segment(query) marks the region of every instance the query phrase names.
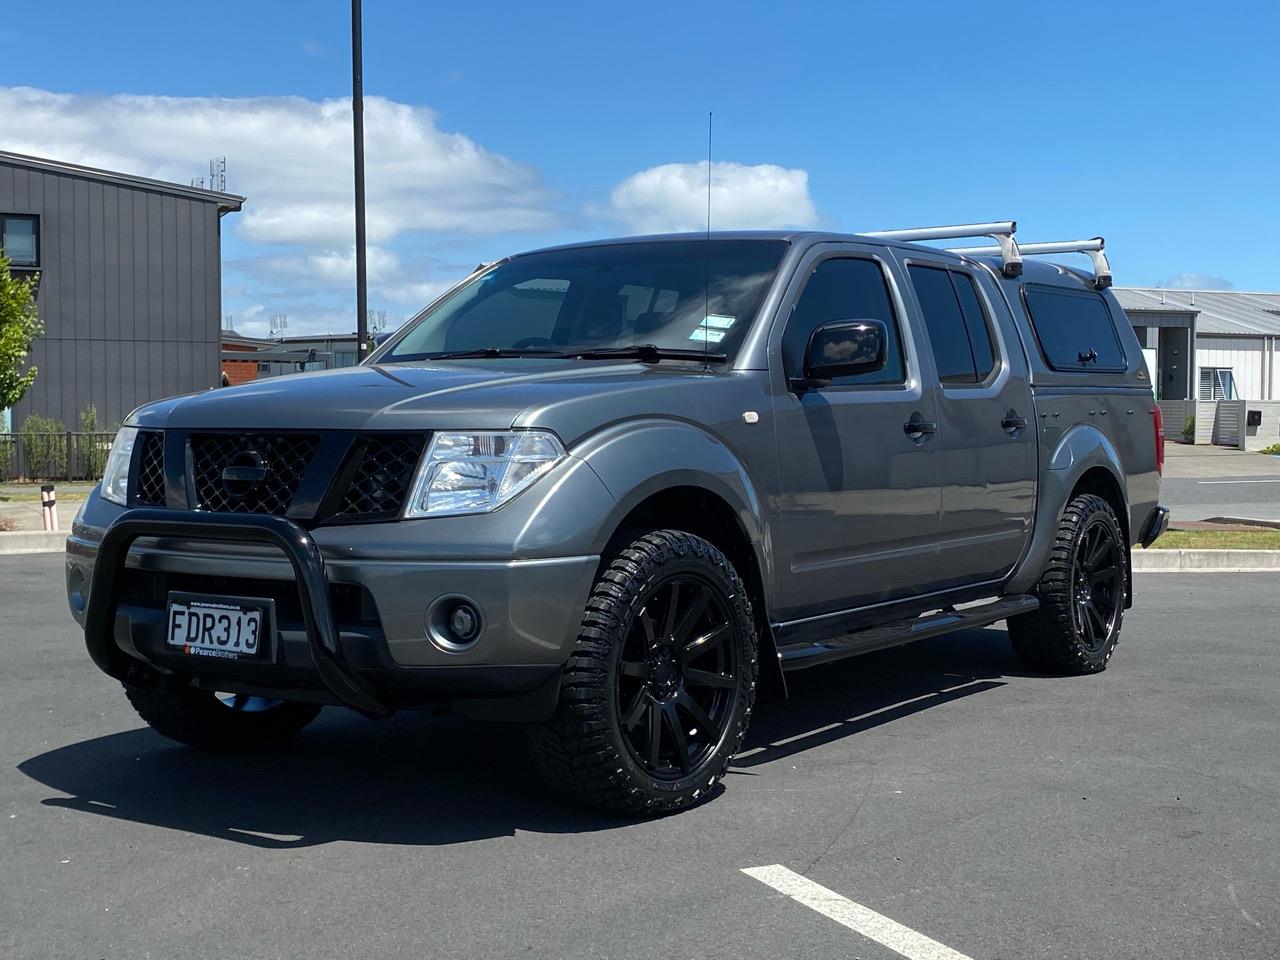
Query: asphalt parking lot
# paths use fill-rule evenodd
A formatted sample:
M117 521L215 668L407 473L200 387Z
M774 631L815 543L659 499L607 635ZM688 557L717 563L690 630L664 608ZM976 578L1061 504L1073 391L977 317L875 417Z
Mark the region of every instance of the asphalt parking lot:
M971 632L796 675L790 703L761 708L722 795L690 813L654 822L625 821L567 808L538 785L513 729L407 715L379 724L331 709L285 752L236 758L206 756L171 745L142 726L115 685L90 665L62 599L60 556L0 557L0 955L6 958L543 957L897 957L831 917L852 915L829 897L825 914L742 871L776 864L945 947L914 941L907 947L928 958L1268 958L1280 954L1280 604L1273 575L1143 574L1112 669L1092 679L1025 676L1009 652L1003 627Z
M1166 443L1166 470L1161 486L1161 503L1169 507L1173 521L1195 521L1219 517L1243 518L1275 522L1280 521L1280 458L1215 446L1194 446Z

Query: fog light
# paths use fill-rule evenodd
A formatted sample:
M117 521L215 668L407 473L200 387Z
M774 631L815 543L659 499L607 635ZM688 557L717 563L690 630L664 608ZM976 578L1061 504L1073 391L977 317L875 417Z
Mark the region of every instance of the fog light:
M478 612L469 603L461 602L455 605L451 611L448 623L450 632L453 636L454 641L460 643L469 643L474 640L478 632L479 624Z
M75 613L83 613L87 605L85 593L85 579L83 573L79 567L72 567L68 575L68 597L70 605Z
M457 595L439 597L429 606L426 617L426 630L429 640L438 648L447 653L461 653L471 649L478 641L484 629L483 617L477 604L469 598Z

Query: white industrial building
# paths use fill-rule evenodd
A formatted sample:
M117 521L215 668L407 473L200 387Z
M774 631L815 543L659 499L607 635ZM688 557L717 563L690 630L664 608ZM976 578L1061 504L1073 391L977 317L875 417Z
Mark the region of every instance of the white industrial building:
M1143 343L1160 399L1221 399L1280 400L1280 371L1276 370L1275 356L1280 334L1280 293L1186 290L1155 288L1117 287L1113 290ZM1187 363L1191 343L1194 347L1193 363Z
M1280 293L1119 287L1113 289L1142 343L1160 402L1166 414L1166 433L1173 438L1180 435L1186 418L1195 416L1194 441L1221 443L1254 449L1280 441L1280 376L1275 359L1280 337Z

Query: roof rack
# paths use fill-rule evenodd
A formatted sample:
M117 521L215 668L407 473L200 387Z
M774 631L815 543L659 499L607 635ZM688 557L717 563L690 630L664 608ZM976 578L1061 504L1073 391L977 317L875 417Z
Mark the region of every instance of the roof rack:
M1012 239L1017 227L1016 221L999 221L995 222L890 230L863 233L864 236L908 242L975 237L991 237L997 241L997 247L983 248L989 252L998 253L1002 258L1002 271L1006 277L1016 277L1023 271L1019 245Z
M1020 244L1019 249L1023 255L1044 255L1074 253L1085 253L1091 257L1095 274L1094 283L1095 289L1104 289L1111 286L1113 281L1112 272L1104 250L1105 241L1101 236L1085 240ZM992 255L1003 252L1000 247L970 247L968 248L953 248L950 252L965 255Z

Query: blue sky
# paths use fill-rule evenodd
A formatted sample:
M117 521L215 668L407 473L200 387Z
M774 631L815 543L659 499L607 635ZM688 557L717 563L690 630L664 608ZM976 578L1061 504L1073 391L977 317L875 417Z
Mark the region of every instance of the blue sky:
M1275 5L854 3L424 4L366 0L365 37L373 239L371 301L395 322L473 263L531 245L687 223L705 148L707 110L715 113L716 221L723 226L802 224L845 230L1016 217L1024 241L1105 234L1119 284L1229 283L1240 289L1280 289L1280 122L1279 15ZM344 3L222 3L215 17L206 6L131 2L126 13L66 0L27 8L0 36L0 146L185 180L203 172L208 155L228 154L228 189L249 195L245 213L225 220L224 310L250 331L263 331L269 313L289 313L291 333L351 327L348 160L343 135L349 91L349 7Z

